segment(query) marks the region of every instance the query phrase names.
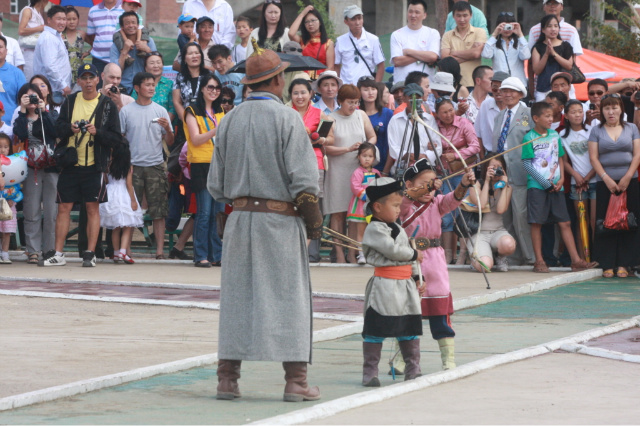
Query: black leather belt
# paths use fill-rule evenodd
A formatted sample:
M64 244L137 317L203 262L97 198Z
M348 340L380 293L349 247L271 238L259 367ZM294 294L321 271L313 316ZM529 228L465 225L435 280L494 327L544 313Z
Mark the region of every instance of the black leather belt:
M431 239L420 237L415 239L416 244L416 248L419 250L425 250L431 248L440 247L441 245L441 239L439 238Z

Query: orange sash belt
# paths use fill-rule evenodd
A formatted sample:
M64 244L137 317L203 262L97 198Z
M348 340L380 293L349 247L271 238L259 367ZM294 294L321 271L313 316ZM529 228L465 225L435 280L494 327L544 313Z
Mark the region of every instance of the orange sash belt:
M410 279L412 276L412 264L395 266L379 267L375 267L374 272L374 276L383 278L400 280L405 279Z

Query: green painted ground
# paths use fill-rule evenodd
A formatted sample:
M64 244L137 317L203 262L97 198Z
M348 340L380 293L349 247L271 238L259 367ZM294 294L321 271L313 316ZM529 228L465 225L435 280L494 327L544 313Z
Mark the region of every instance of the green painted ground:
M176 374L160 376L88 394L6 412L0 414L0 424L240 424L281 414L309 406L314 403L294 404L281 402L284 380L282 367L275 363L244 363L240 385L244 397L233 402L215 400L216 377L214 368L199 368ZM601 326L613 323L640 313L640 281L633 279L621 280L596 280L566 286L536 294L516 298L460 312L452 318L457 335L456 339L457 361L459 365L490 356L542 343ZM365 391L360 385L362 357L360 336L354 335L341 339L314 345L314 365L310 367L310 382L320 386L324 401ZM441 370L437 343L429 337L422 340L422 357L421 364L424 375ZM390 354L388 344L381 362L381 380L384 386L393 383L385 364ZM428 323L424 329L428 334Z

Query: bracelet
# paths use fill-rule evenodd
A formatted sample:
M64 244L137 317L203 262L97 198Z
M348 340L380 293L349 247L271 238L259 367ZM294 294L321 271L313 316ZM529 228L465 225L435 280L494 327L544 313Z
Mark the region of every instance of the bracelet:
M469 188L473 186L473 184L468 185L464 185L461 181L460 186L464 188Z
M609 176L608 175L606 172L601 175L601 179L604 179L605 176Z

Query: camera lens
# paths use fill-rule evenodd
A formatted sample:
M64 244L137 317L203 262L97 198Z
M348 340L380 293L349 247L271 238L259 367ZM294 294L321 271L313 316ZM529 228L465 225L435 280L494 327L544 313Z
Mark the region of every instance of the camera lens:
M111 86L110 91L115 94L119 93L119 90L117 86Z

